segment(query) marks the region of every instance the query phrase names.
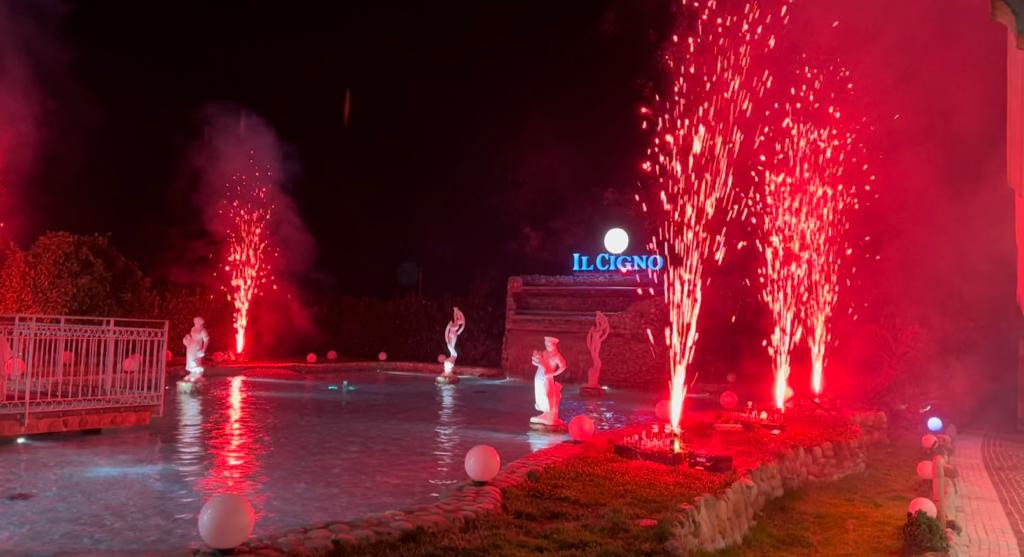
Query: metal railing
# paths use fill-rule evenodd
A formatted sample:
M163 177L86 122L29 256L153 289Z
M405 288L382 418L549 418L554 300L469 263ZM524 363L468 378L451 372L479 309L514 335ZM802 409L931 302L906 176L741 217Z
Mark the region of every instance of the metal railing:
M24 414L26 422L31 414L77 410L134 407L154 407L154 415L162 415L168 328L167 322L128 319L58 316L0 315L0 415Z

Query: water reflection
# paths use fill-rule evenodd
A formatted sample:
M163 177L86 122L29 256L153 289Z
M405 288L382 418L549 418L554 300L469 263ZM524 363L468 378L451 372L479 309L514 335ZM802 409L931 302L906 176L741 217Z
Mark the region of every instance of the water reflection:
M432 485L443 486L459 483L449 472L454 464L458 461L456 450L460 440L459 431L459 421L456 414L457 388L452 385L444 385L437 389L439 399L437 424L434 429L436 434L436 446L433 452L437 459L437 474L428 480ZM433 493L434 497L441 493Z
M175 465L190 486L204 475L203 461L205 454L203 443L203 418L201 402L197 395L178 393L176 399L178 414L174 460ZM191 488L183 490L179 494L181 500L187 502L197 501L196 493Z
M536 452L548 448L565 440L565 436L563 434L532 431L527 432L527 440L532 452Z
M176 466L192 489L185 490L182 501L196 501L199 494L202 502L215 494L230 493L246 496L253 505L259 518L265 518L263 511L266 494L262 488L265 481L259 460L264 450L264 430L266 426L254 418L253 400L249 397L250 388L244 376L235 376L226 384L209 385L206 390L196 393L178 393L176 399L178 410L175 462ZM204 402L207 411L204 417Z

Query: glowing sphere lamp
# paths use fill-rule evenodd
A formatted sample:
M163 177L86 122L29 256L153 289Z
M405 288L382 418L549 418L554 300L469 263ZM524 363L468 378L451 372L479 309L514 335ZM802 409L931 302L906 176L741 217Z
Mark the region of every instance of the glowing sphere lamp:
M936 433L942 431L943 427L943 421L938 417L932 416L927 421L927 427L929 431Z
M477 445L470 449L466 454L464 463L467 474L472 480L479 482L487 482L494 478L498 473L500 469L500 456L496 449L488 445Z
M933 462L929 460L923 460L918 463L916 468L916 472L919 478L927 480L933 479Z
M306 361L311 364L316 362L317 360L317 355L314 353L308 353L306 357Z
M609 253L616 254L621 254L627 249L629 242L629 238L627 232L621 228L612 228L606 232L604 239L605 248Z
M233 494L219 494L210 499L203 507L199 514L198 525L200 535L204 542L212 548L220 550L232 549L246 541L251 534L255 523L255 514L252 506L244 497Z
M378 360L381 361L386 361L388 356L387 357L387 353L382 351L378 355Z
M338 358L338 354L335 350L331 350L327 352L326 356L327 360L332 361L336 361Z
M918 497L911 500L908 509L909 513L914 514L918 511L924 511L929 516L936 519L937 513L937 508L934 502L925 497Z
M938 440L936 436L932 434L925 434L921 439L921 444L922 448L926 449L930 449L934 448Z

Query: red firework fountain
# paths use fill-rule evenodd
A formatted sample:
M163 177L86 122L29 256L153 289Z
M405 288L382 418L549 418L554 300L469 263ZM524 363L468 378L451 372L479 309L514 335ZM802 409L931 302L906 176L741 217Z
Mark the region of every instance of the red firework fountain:
M678 434L687 386L687 369L692 361L697 337L697 323L702 297L704 263L712 257L720 263L725 253L724 223L735 214L732 191L735 161L744 137L740 124L751 112L752 102L760 98L768 83L767 76L748 78L752 49L757 45L766 50L774 46L774 37L765 32L770 23L786 21L790 0L782 0L777 12L767 12L750 0L737 12L711 0L701 3L684 0L682 6L696 11L696 19L681 18L682 23L697 22L692 34L683 40L676 36L665 59L673 81L670 95L657 98L652 121L655 128L654 139L643 169L654 173L658 187L661 226L651 245L666 257L665 296L671 318L665 334L670 364L670 423Z
M844 129L835 91L825 88L839 84L844 91L852 88L844 70L828 81L817 71L805 66L799 73L799 84L789 89L787 99L775 105L768 118L771 123L760 140L765 140L769 154L761 156L767 167L761 174L762 190L753 198L760 217L761 236L758 245L764 257L759 272L763 298L773 314L774 326L768 345L773 365L773 399L778 410L785 410L791 354L803 334L807 334L812 358L812 389L816 395L822 391L826 350L830 340L830 319L838 299L841 257L851 252L844 239L848 228L848 211L856 206L855 190L851 185L843 183L845 166L853 161L854 134Z
M236 353L242 355L245 348L245 333L248 325L252 300L259 294L263 285L274 280L269 270L273 252L269 239L269 225L274 206L268 199L271 183L271 171L261 167L254 159L250 159L251 172L235 174L225 188L225 208L220 212L227 217L228 227L226 231L227 243L226 256L227 260L223 268L230 280L226 290L234 308L233 325L235 329Z

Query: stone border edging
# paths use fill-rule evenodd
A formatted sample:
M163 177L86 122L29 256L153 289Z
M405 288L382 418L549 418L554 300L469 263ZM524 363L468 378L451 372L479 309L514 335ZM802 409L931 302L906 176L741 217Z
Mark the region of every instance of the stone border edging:
M866 466L866 446L883 440L888 425L886 414L879 412L851 415L851 420L861 427L861 436L848 441L828 441L808 449L801 447L787 450L774 460L763 463L743 476L718 495L699 495L692 504L683 503L673 525L673 539L666 544L666 549L674 555L688 555L697 550L716 551L742 544L744 538L756 523L755 517L769 501L782 496L786 489L797 489L811 483L831 482L850 474L863 471Z

